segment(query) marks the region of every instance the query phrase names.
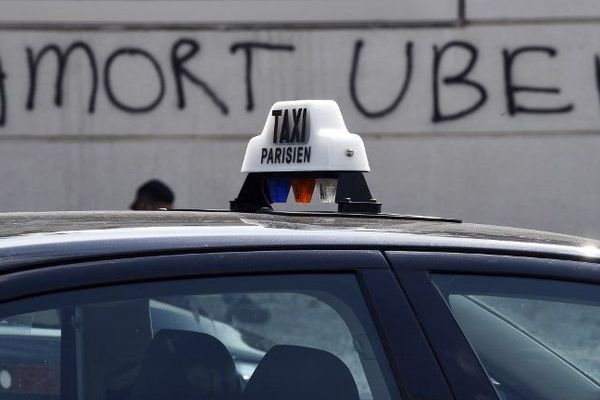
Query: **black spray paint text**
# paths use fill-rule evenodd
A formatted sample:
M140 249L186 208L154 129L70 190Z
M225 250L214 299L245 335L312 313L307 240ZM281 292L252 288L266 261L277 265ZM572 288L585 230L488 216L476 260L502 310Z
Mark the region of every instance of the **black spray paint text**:
M101 85L110 104L120 111L133 114L150 113L164 101L167 83L166 74L172 76L175 87L175 107L183 111L187 107L186 92L199 89L222 115L229 115L229 107L223 94L189 65L190 60L200 56L201 44L197 39L185 37L174 41L170 49L170 65L162 65L154 54L143 48L130 46L115 48L101 64L91 45L83 41L75 41L67 45L48 44L40 48L27 46L25 50L28 86L25 108L30 111L35 111L39 77L46 72L41 61L53 54L57 64L54 80L54 106L59 107L63 106L65 76L68 72L69 59L76 53L86 58L91 78L86 106L87 113L94 114ZM452 41L428 47L432 54L431 71L430 121L437 124L464 118L480 110L488 101L488 90L484 83L474 78L473 72L477 66L479 51L475 44L465 41ZM526 67L528 62L534 62L541 68L560 55L553 46L533 45L502 49L502 74L506 115L510 117L520 114L560 114L572 112L575 107L573 102L561 96L561 89L550 83L544 86L535 86L515 81L518 69ZM361 100L357 87L361 77L361 65L382 60L368 60L361 54L366 42L361 39L355 41L351 49L339 49L340 55L350 50L349 67L341 67L340 71L347 71L348 93L353 104L361 115L367 118L383 118L397 110L410 91L414 67L414 43L408 40L396 56L404 60L406 64L397 94L388 105L379 109L372 109ZM154 70L159 90L142 104L129 104L119 96L114 84L116 71L113 67L115 61L134 57L143 58ZM278 53L277 57L295 57L296 45L283 43L247 42L234 42L229 49L233 57L239 51L244 58L243 84L246 100L246 112L255 112L254 91L253 78L253 60L263 52ZM5 81L11 77L11 71L6 71L0 57L0 126L7 124L10 94ZM448 111L448 104L443 104L441 92L450 93L456 88L467 89L472 93L470 103L459 110ZM444 57L457 57L465 63L457 66L460 70L449 73L442 68ZM596 83L595 89L600 95L600 55L593 58ZM532 104L531 96L553 96L555 102L550 106L546 100L544 106ZM528 94L528 103L524 104L518 94ZM338 74L331 71L333 77ZM287 118L295 119L298 115Z

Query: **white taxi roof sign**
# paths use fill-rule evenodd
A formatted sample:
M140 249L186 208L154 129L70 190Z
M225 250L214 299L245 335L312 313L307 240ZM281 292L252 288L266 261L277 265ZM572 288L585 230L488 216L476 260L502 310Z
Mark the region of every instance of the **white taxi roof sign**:
M348 132L337 103L331 100L278 101L271 107L262 133L249 141L243 162L241 172L293 172L316 171L345 171L368 172L370 169L363 141L358 135Z

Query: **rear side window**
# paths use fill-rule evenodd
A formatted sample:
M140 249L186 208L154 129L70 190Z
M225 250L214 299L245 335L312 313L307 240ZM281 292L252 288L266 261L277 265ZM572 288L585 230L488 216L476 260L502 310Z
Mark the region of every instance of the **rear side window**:
M524 278L435 275L433 280L447 302L462 330L480 359L501 399L514 400L530 399L549 400L580 399L600 399L600 288L596 285Z
M353 275L287 275L266 277L216 278L141 284L75 291L4 305L0 321L5 321L7 341L0 335L0 399L57 399L67 391L82 400L241 400L306 400L372 400L390 400L399 398L395 385L357 282ZM24 365L38 386L28 384L26 392L15 388ZM2 370L11 375L12 381L8 388L2 386ZM6 363L3 354L12 354L11 363ZM38 310L40 305L55 308ZM70 323L61 326L61 319Z

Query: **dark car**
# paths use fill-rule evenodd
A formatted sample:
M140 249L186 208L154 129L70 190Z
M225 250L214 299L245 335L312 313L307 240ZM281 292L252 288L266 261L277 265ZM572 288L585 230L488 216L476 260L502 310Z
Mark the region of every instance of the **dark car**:
M379 215L205 212L168 211L149 213L112 212L3 214L0 218L0 399L241 399L453 399L600 399L600 260L597 242L564 235L460 223L451 220Z
M469 224L453 219L381 214L382 204L373 198L363 173L370 169L361 137L348 133L336 103L329 101L277 102L271 110L262 134L250 140L241 171L249 173L229 211L85 212L0 214L0 400L525 400L600 400L600 242L565 235ZM274 210L274 203L285 203L291 189L296 203L310 203L314 192L321 201L337 203L338 212L287 212Z

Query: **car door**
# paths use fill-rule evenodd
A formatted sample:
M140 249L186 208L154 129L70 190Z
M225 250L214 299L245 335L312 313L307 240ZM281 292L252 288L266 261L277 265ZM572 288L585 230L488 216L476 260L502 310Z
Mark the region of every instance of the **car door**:
M0 356L0 397L4 399L67 400L161 400L165 399L262 400L272 398L300 399L391 400L414 398L433 399L452 399L441 371L387 262L379 251L306 250L302 251L255 251L137 257L56 265L5 273L0 279L0 350L5 356Z
M466 399L539 400L580 399L600 399L600 272L597 264L544 258L469 254L418 252L390 252L388 256L431 345L441 364L456 397Z

